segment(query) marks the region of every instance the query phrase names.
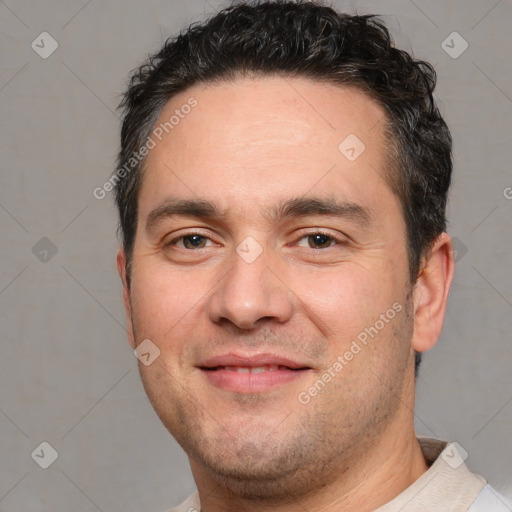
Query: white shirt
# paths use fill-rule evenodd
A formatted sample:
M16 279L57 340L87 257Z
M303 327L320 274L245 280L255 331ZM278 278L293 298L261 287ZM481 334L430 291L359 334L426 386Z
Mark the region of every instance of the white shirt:
M480 476L470 471L464 463L463 457L457 449L457 445L433 439L419 437L418 439L429 468L421 477L390 502L378 508L375 512L512 512L512 501L501 495L495 490ZM180 505L168 512L200 512L200 500L197 491Z

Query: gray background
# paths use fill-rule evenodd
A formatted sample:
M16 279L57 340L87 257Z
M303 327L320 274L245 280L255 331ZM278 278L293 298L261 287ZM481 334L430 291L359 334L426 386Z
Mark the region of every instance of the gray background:
M93 189L103 184L113 169L118 145L119 121L115 111L129 71L179 29L212 13L225 1L57 0L50 1L0 0L1 55L0 114L2 123L0 193L0 335L0 509L7 512L56 511L164 511L191 494L194 488L186 457L158 420L143 391L134 358L125 337L120 283L115 269L116 217L110 195L104 201L93 198ZM442 338L435 349L425 356L418 385L416 419L419 433L459 442L469 454L468 464L497 487L512 494L512 376L511 367L512 297L511 244L512 184L510 164L512 102L511 41L512 4L510 0L462 1L398 1L334 2L336 7L350 12L383 14L399 46L435 64L440 79L436 97L454 135L455 173L449 208L450 233L457 238L458 264ZM39 467L30 454L43 441L49 442L60 455L47 470ZM48 59L42 59L30 46L42 31L48 31L60 46ZM449 56L440 44L455 30L470 44L459 58ZM461 50L461 41L447 39L453 51Z

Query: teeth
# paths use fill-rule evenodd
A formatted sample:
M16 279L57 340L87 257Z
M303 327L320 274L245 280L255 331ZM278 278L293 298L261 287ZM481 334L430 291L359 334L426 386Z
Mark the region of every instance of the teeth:
M244 373L260 373L268 371L273 372L279 369L279 365L264 365L266 366L254 367L246 367L230 366L226 366L222 367L224 370L233 372Z

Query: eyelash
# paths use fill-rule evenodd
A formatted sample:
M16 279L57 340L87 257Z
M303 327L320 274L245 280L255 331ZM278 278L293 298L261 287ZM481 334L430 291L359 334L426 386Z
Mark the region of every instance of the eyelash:
M303 233L297 240L297 242L305 238L317 235L322 235L328 237L331 241L336 243L333 245L343 245L347 243L327 232L321 230L317 230L313 232ZM179 241L192 236L196 235L206 239L212 241L210 237L200 232L195 231L193 232L189 232L179 236L166 243L165 246L173 246ZM310 249L319 250L324 250L328 248L333 247L330 245L325 248L313 248L309 247ZM182 248L185 250L190 251L194 251L195 249ZM195 250L204 249L204 247L202 247Z
M204 234L200 232L189 232L173 239L164 245L166 246L170 246L174 245L179 241L192 236L196 235L206 239L211 240L211 238ZM183 248L186 250L193 250L191 249Z

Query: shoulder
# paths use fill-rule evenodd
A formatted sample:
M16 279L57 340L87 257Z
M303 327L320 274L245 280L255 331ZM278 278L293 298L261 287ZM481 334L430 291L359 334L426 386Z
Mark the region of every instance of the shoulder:
M508 512L512 511L512 501L501 494L489 485L486 485L479 494L476 499L468 510L468 512Z

